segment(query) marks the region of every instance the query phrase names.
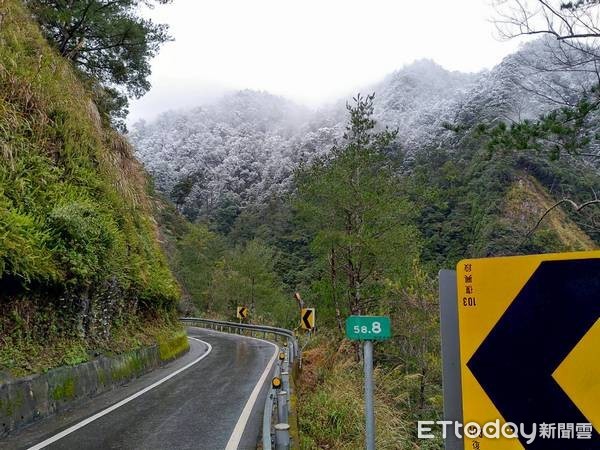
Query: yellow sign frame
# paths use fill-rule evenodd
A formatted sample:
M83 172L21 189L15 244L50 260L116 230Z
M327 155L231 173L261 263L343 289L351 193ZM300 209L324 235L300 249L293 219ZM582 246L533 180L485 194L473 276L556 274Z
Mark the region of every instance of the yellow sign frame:
M525 256L467 259L460 261L456 268L457 279L458 325L460 348L460 365L462 392L463 425L473 421L482 425L500 419L500 426L506 422L484 389L469 368L467 364L533 275L543 262L553 261L589 259L600 259L600 251L559 253ZM589 385L575 384L584 377L574 375L570 377L563 374L567 372L559 367L553 375L562 388L592 424L596 430L600 430L600 401L591 406L589 402L585 405L581 400L600 393L600 384ZM488 450L523 450L526 448L516 439L494 439L483 436L472 438L464 436L464 450L477 448ZM582 351L573 351L574 356L565 358L565 367L568 359L582 358L579 354L589 353L590 337ZM595 373L600 373L600 361L595 361L596 367L591 369ZM594 325L593 340L599 336L597 324Z

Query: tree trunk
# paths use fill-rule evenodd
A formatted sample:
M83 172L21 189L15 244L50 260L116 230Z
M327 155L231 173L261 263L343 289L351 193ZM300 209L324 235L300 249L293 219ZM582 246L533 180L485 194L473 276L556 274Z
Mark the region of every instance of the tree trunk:
M332 246L330 254L330 271L332 290L332 297L335 309L337 325L340 332L343 332L343 328L341 314L337 294L337 282L336 259L335 248Z
M251 293L250 291L251 299L251 312L253 316L255 313L255 302L254 293L255 279L253 278L251 278Z
M424 363L421 370L420 390L419 391L419 411L422 412L424 411L425 403L425 393L426 367Z

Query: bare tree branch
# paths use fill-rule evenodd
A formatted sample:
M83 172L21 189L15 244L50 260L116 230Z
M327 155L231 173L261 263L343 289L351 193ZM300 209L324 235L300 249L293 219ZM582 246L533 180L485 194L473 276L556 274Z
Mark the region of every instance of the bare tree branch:
M495 0L493 3L497 13L498 17L495 21L498 31L502 37L509 39L518 36L528 35L549 34L560 40L578 40L592 38L600 38L599 14L600 2L574 3L566 4L562 1L554 0Z
M581 204L578 204L571 199L565 198L557 202L545 211L539 219L535 225L524 237L520 245L522 245L536 230L540 225L544 219L549 213L563 204L569 204L576 213L591 205L600 204L600 200L597 197Z

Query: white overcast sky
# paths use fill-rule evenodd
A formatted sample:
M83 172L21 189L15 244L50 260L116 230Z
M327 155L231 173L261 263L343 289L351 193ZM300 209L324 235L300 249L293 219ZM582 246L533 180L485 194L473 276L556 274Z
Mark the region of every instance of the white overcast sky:
M173 4L158 6L147 14L155 21L168 24L175 41L166 43L152 63L152 89L140 100L132 101L129 124L141 118L150 119L164 110L192 107L218 97L227 90L246 89L264 90L312 106L350 94L359 88L382 79L386 75L417 59L430 58L447 69L472 72L492 67L517 48L518 42L502 42L496 39L494 25L489 21L493 14L488 0L174 0Z

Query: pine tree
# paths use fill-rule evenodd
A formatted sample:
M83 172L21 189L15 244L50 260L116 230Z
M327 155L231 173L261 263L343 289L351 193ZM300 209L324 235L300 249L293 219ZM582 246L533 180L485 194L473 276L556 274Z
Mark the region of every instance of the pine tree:
M386 156L386 151L393 145L397 132L388 130L376 131L376 124L372 117L374 95L363 97L359 95L355 98L355 104L347 107L350 116L344 139L344 145L334 147L328 155L317 160L311 166L300 169L296 178L298 211L315 234L313 249L330 272L332 297L336 311L340 310L336 294L346 295L348 310L353 314L362 314L377 310L382 284L387 277L403 273L416 253L415 230L409 225L410 205L401 195L401 181L396 174L394 161Z
M113 119L124 119L127 114L128 96L138 98L149 90L150 61L162 44L170 39L166 25L156 24L137 15L141 5L150 7L154 3L168 3L172 0L25 0L27 5L40 25L47 38L57 49L60 54L71 61L81 72L92 80L99 83L96 87L96 101L101 111L110 114ZM114 123L123 126L121 120Z

